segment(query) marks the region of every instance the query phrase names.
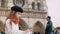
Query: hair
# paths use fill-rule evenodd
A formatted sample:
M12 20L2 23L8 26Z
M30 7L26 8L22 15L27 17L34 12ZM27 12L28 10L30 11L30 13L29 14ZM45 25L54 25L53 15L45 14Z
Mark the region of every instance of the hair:
M7 16L6 20L9 19L10 19L10 25L12 25L12 23L11 22L14 17L16 17L16 12L15 11L11 11L9 15Z
M33 26L32 30L32 34L37 34L35 33L40 34L44 34L45 32L45 30L43 24L39 21L37 21Z
M51 17L49 15L47 18L51 19Z
M12 18L16 17L16 12L15 11L11 11L7 18L8 19L14 19Z

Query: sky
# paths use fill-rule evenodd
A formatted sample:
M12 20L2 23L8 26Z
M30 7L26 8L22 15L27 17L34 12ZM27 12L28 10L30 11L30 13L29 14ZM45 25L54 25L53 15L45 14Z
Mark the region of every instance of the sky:
M53 23L53 26L56 27L60 27L60 0L46 0L48 8L48 15L51 16L52 19L51 19Z

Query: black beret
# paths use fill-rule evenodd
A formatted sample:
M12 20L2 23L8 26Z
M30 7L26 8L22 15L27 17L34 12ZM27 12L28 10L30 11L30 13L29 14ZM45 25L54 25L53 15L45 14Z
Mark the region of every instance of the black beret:
M22 14L23 10L22 8L17 6L15 6L11 7L11 9L12 11L21 12Z

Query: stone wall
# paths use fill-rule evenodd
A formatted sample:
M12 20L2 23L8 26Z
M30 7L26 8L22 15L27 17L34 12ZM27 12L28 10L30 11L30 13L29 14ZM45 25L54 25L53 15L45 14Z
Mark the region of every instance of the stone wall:
M30 28L33 27L36 22L39 21L41 22L44 27L46 23L47 9L48 11L46 4L44 4L45 0L32 0L33 1L31 2L30 3L31 0L28 1L29 0L25 0L25 5L22 7L24 11L25 12L21 13L21 19L27 24L28 24L29 29ZM11 6L15 5L13 4L13 0L6 0L7 3L6 4L7 7L4 8L0 7L0 19L4 24L6 19L6 18L9 14L11 10L10 11ZM39 3L39 1L41 5L39 6L41 6L40 9L42 10L37 10L37 3ZM32 2L35 2L35 10L33 10L31 4ZM1 1L0 0L0 2L1 2Z
M43 26L45 23L45 19L47 15L47 13L45 12L31 12L25 11L25 12L21 14L21 18L31 27L32 27L34 23L38 21L42 22ZM9 14L10 12L10 10L6 9L2 10L4 9L0 9L0 18L4 23L6 18Z

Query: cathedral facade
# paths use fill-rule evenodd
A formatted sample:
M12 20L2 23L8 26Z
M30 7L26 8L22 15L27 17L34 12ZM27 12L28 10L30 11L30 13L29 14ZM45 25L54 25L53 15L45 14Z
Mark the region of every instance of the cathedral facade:
M28 27L32 27L34 23L37 23L35 22L40 21L44 26L46 21L47 12L48 8L47 10L46 0L0 0L0 21L1 19L4 23L7 16L8 16L10 11L11 11L10 8L15 5L16 5L23 8L24 12L21 14L21 18L30 26Z

